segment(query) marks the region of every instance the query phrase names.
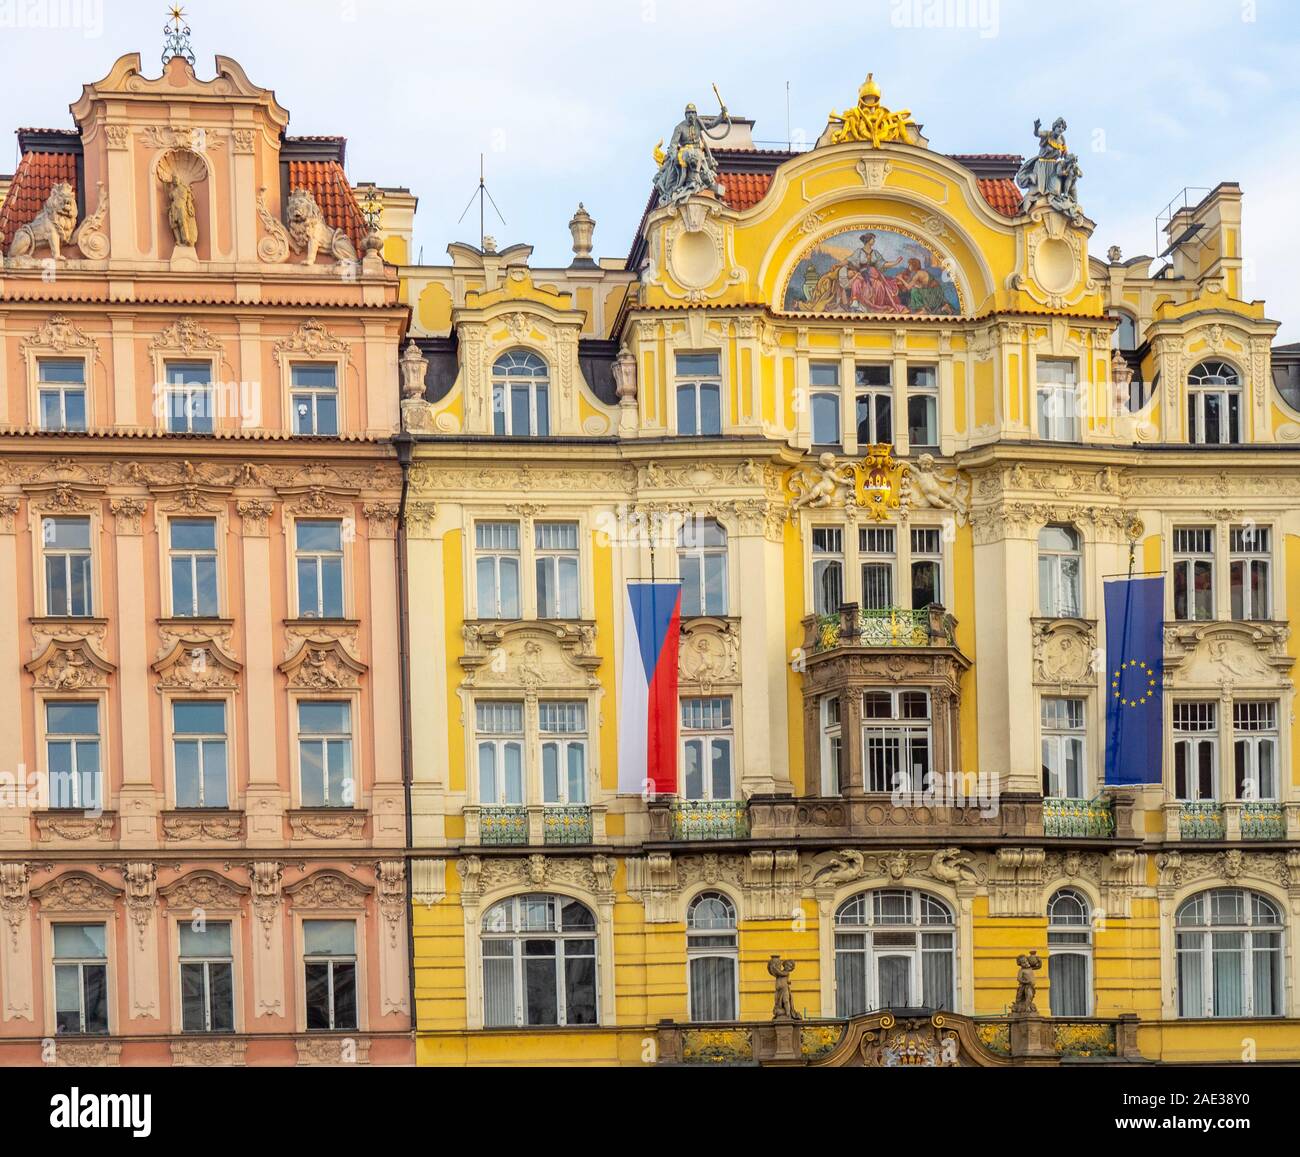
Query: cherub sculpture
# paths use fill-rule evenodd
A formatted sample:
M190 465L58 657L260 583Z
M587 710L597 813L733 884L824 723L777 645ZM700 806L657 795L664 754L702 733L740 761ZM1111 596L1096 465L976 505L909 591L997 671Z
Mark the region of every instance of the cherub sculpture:
M796 966L795 961L785 961L777 954L771 954L766 968L775 981L775 995L773 1013L773 1020L802 1020L801 1015L793 1009L789 978Z

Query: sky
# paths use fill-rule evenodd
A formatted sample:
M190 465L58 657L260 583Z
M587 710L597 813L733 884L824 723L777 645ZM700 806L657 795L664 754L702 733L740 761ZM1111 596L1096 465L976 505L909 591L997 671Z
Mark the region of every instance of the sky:
M1034 119L1067 118L1069 144L1081 161L1080 201L1097 227L1090 246L1098 256L1117 243L1127 257L1158 254L1156 218L1174 198L1232 180L1244 188L1245 296L1266 300L1268 316L1284 323L1278 341L1300 341L1300 232L1294 219L1300 192L1300 6L1293 0L825 0L806 6L783 0L427 0L193 0L185 6L200 78L212 76L217 53L238 60L254 83L272 88L291 115L290 133L345 135L350 179L409 187L419 198L414 252L429 263L444 262L449 241L478 241L477 208L458 221L477 188L480 153L484 154L488 187L506 223L489 211L487 230L501 244L532 243L535 265L566 265L572 256L567 222L580 200L597 220L596 256L624 257L649 195L655 142L670 135L686 101L716 112L715 83L734 115L755 119L755 138L773 145L816 139L830 111L851 105L868 70L874 73L888 107L910 109L936 151L1029 153ZM121 54L139 51L148 75L158 75L167 5L137 0L0 0L0 133L22 126L71 127L68 105ZM0 153L0 169L10 172L17 159L16 140Z

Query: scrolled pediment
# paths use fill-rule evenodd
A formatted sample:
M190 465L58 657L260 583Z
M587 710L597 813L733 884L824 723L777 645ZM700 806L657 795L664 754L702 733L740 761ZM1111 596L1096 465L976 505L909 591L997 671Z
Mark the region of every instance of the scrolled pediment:
M351 655L339 638L307 637L296 651L276 668L287 678L289 688L310 690L353 689L359 687L361 678L369 668Z
M85 872L72 871L64 873L32 891L32 897L37 900L42 908L53 911L85 911L112 912L118 899L124 895L123 891Z
M242 664L231 656L212 637L197 634L176 638L167 653L151 665L151 669L158 678L159 690L205 691L237 689Z
M171 910L198 909L239 909L242 898L250 894L250 889L227 879L215 872L201 869L189 873L177 880L157 890Z
M304 879L284 888L285 894L292 898L293 906L297 909L364 909L367 897L373 892L373 888L332 869L323 869L313 873Z
M1179 687L1203 686L1224 689L1243 686L1286 687L1291 685L1289 673L1296 659L1286 651L1291 628L1286 623L1226 621L1212 621L1200 623L1174 623L1165 627L1165 674L1174 674Z
M51 639L38 657L25 664L25 669L33 675L37 688L65 691L105 688L110 677L116 669L115 665L98 654L85 637Z

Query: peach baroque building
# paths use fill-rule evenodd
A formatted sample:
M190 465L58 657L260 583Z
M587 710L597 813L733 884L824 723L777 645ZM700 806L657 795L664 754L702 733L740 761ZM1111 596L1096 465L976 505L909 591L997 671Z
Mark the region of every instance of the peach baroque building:
M0 276L0 665L2 805L0 809L0 1064L403 1063L411 1061L395 535L401 488L389 438L398 426L397 353L407 317L396 279L343 173L343 139L287 137L288 111L225 57L207 81L175 54L155 79L129 54L74 102L74 130L22 130L22 156L0 214L6 257Z

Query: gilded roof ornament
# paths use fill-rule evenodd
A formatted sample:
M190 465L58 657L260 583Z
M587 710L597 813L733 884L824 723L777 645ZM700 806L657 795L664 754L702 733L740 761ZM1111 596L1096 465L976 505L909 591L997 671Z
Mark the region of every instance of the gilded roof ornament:
M878 148L884 142L899 141L914 143L916 125L909 110L892 111L882 104L880 88L870 72L865 82L861 87L857 104L841 113L832 112L829 118L830 124L839 126L830 136L830 143L864 142Z
M168 11L168 23L163 26L165 41L161 60L164 66L172 58L179 56L185 59L193 69L195 60L190 41L191 31L186 21L186 14L182 6L174 5Z

